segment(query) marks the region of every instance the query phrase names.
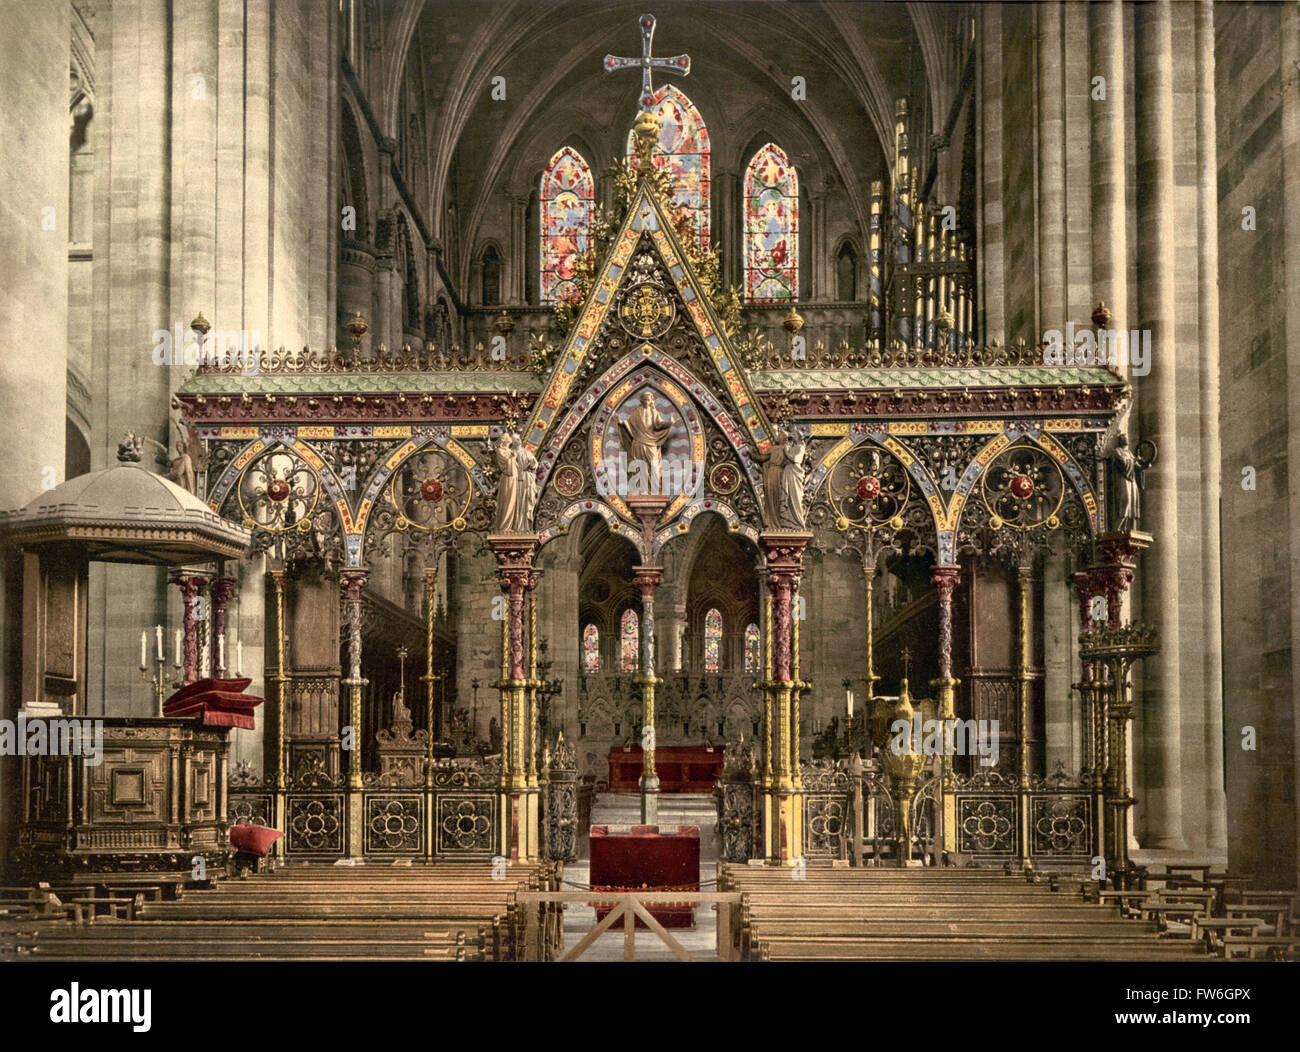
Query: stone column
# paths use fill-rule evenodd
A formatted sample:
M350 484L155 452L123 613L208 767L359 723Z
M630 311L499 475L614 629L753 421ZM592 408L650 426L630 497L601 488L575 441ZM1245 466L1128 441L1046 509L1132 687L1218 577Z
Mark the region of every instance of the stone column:
M529 786L525 749L527 744L527 694L529 683L525 661L525 599L535 586L537 577L534 560L539 544L537 537L530 535L492 535L487 539L498 561L501 587L507 598L506 620L503 627L502 700L502 790L499 802L498 853L511 859L531 859L537 857L539 842L537 785Z
M807 294L801 294L800 299L805 301L812 300L824 302L832 298L829 293L825 262L826 251L826 225L827 193L824 187L810 193L810 199L813 223L808 242L808 253L810 258L805 266L805 272L808 276L810 287Z
M1105 99L1090 98L1092 163L1091 168L1091 230L1092 282L1094 294L1110 311L1110 331L1127 333L1127 240L1124 106L1127 97L1124 80L1123 0L1098 0L1088 5L1091 51L1090 78L1104 77ZM1123 356L1123 375L1128 376L1128 355Z
M939 622L938 631L939 678L932 683L938 690L938 707L940 721L955 720L954 693L960 681L952 676L952 594L960 579L960 565L937 564L931 567L931 579L937 593ZM954 745L950 728L954 725L945 721L944 752L942 763L943 810L943 850L951 852L956 850L957 821L955 807L955 777L952 758Z
M975 94L980 138L976 156L983 193L980 197L982 210L977 258L981 273L980 318L978 328L980 339L987 345L994 339L1006 343L1006 300L1004 260L1002 28L1002 10L1000 4L980 4L976 10L981 41L977 54L977 74L979 89Z
M1219 428L1219 294L1217 165L1215 107L1214 6L1212 0L1201 0L1196 7L1198 275L1201 455L1201 555L1205 723L1206 847L1213 853L1227 853L1223 739L1223 675L1219 507L1221 488L1221 450ZM1285 67L1294 71L1294 62Z
M1066 320L1066 217L1062 24L1063 12L1060 0L1049 0L1036 5L1037 27L1038 133L1038 219L1039 229L1038 262L1040 293L1040 330L1062 329Z
M1300 13L1290 3L1279 8L1281 35L1280 75L1281 95L1282 212L1283 233L1281 243L1286 246L1300 245L1300 86L1297 82L1297 65L1300 61ZM1285 251L1281 287L1285 292L1286 372L1289 386L1300 383L1300 252ZM1300 547L1292 543L1289 560L1292 724L1295 736L1292 764L1300 764ZM1286 401L1287 439L1287 497L1288 521L1293 534L1300 522L1300 399L1288 397ZM1300 837L1296 837L1296 886L1300 888ZM1300 814L1300 778L1293 777L1297 814Z
M510 232L509 279L506 287L502 291L502 302L516 306L524 304L525 284L525 267L530 264L527 258L527 232L525 228L527 209L527 199L525 195L512 194L509 198L510 206Z
M1155 0L1135 6L1137 232L1143 248L1138 261L1138 328L1152 331L1151 373L1140 381L1136 393L1142 438L1153 439L1159 450L1159 460L1146 475L1142 527L1156 538L1153 558L1147 560L1142 583L1142 608L1147 621L1156 627L1162 642L1160 654L1145 664L1144 693L1145 813L1148 849L1183 849L1181 782L1181 726L1179 586L1181 567L1179 555L1177 473L1180 463L1176 423L1177 417L1174 248L1176 212L1174 192L1172 61L1172 17L1170 0Z
M771 608L769 619L772 653L771 674L766 684L768 722L769 728L765 745L768 751L775 745L775 771L768 762L769 776L765 790L765 825L769 864L790 865L802 857L802 795L794 778L794 766L797 762L793 732L793 696L797 688L792 603L802 572L802 554L812 534L798 532L772 531L759 535L765 557Z

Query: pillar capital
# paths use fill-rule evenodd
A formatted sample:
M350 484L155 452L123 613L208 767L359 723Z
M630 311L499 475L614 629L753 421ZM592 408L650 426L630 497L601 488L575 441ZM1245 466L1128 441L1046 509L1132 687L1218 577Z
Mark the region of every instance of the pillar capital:
M961 567L957 565L938 564L931 566L931 581L937 592L940 600L944 602L949 601L955 588L960 581Z
M487 540L498 562L502 589L513 594L529 590L536 584L537 572L534 567L534 560L540 543L537 535L490 535Z
M368 577L368 570L362 569L340 571L340 585L346 596L350 602L360 602L363 588Z
M633 567L633 581L640 590L643 599L652 599L663 578L664 571L662 567L641 565Z

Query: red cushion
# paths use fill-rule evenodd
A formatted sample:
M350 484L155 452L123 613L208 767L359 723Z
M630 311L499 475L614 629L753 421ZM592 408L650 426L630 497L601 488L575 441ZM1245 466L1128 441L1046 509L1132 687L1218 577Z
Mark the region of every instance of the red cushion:
M283 836L282 832L271 828L248 824L242 824L231 827L229 834L230 843L236 850L262 857L266 856L272 844Z

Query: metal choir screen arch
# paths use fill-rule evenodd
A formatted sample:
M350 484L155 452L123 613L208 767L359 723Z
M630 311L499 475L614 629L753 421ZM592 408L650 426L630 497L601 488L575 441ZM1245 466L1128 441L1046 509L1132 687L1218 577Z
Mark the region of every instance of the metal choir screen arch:
M540 290L542 303L547 305L572 301L577 294L576 266L589 251L595 198L594 180L589 166L580 153L566 145L555 153L544 170L541 178L539 196L540 234Z
M667 171L672 180L674 204L690 212L701 250L708 252L710 246L711 150L709 134L705 123L697 108L683 92L671 85L663 85L652 94L649 110L660 119L659 142L654 154L654 163ZM628 159L635 165L634 136L629 131L626 151Z
M744 180L744 239L745 299L749 302L771 302L798 300L798 228L799 222L798 177L784 150L769 142L757 151L747 167Z

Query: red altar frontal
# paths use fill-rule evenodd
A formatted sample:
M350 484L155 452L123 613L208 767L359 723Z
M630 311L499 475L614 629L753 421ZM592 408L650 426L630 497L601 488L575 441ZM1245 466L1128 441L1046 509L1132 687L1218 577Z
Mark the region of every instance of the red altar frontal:
M657 825L635 825L628 827L597 825L591 827L591 850L590 879L593 890L640 890L699 891L700 841L698 826L678 826L675 832L660 832ZM694 906L668 903L646 906L651 915L665 927L694 927ZM599 921L613 908L594 903ZM641 929L648 926L639 918L636 923Z
M672 746L655 749L655 766L660 782L660 793L711 793L724 767L724 748L720 746ZM638 746L622 746L611 749L608 757L609 775L609 791L613 793L638 793L643 761L642 749Z

